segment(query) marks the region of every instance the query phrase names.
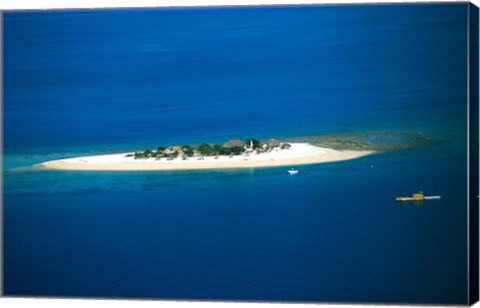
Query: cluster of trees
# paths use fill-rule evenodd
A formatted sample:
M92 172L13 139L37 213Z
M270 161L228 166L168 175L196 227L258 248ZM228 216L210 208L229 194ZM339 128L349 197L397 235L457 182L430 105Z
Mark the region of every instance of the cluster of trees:
M146 150L127 155L131 157L132 155L135 159L156 158L175 158L181 155L184 157L192 157L197 155L202 156L238 155L242 155L247 149L254 149L252 150L260 149L262 145L261 142L256 139L246 139L245 146L236 146L228 147L218 144L211 145L206 143L201 144L197 146L183 145L180 147L169 147L169 148L162 146L158 147L156 151L148 149Z
M204 143L204 144L199 145L197 149L199 154L203 155L204 156L209 156L230 155L240 155L244 153L246 149L245 148L245 147L238 146L232 147L225 147L221 145L217 144L212 145Z
M255 149L260 149L262 146L261 142L259 140L252 138L251 139L247 139L246 142L247 146L250 146L250 144L252 145L252 149L257 150Z
M177 151L174 151L165 153L166 148L164 147L160 147L155 151L148 149L144 151L134 152L136 153L132 154L126 155L131 157L132 156L136 159L157 158L175 158L179 156L181 154Z

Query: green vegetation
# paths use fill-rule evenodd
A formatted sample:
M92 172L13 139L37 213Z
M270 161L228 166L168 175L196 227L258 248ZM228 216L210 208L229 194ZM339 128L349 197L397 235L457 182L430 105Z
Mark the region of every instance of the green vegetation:
M252 147L253 149L257 149L261 147L262 145L260 141L256 139L252 138L251 139L247 139L246 143L249 147L251 143L253 145Z
M226 155L225 153L225 149L222 145L216 144L213 146L213 150L216 156L217 155Z
M237 146L235 147L234 147L227 149L226 154L231 155L240 155L244 153L245 152L244 148Z
M144 152L135 152L134 155L134 159L142 159L149 158L144 155Z
M191 157L194 156L194 152L195 150L192 146L188 145L183 145L182 148L183 152L187 157Z
M253 152L261 153L270 150L279 145L272 145L267 143L263 143L258 140L253 138L249 138L243 142L237 139L228 141L224 144L213 144L203 143L197 146L193 146L186 144L179 146L172 146L168 147L162 146L157 147L156 151L149 149L132 154L126 155L129 157L134 157L134 159L144 159L153 158L160 159L164 158L169 159L173 159L180 156L184 159L196 156L225 156L240 155Z
M204 143L198 146L198 152L201 152L199 153L206 156L210 156L214 154L214 149L211 145Z

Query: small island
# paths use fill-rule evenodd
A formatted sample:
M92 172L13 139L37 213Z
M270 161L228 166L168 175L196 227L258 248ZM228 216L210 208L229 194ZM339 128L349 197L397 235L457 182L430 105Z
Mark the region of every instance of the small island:
M121 171L174 170L219 169L250 168L265 167L288 166L324 163L354 159L374 153L373 151L361 150L338 150L320 147L304 142L282 142L276 139L269 139L264 142L251 138L244 141L237 139L230 140L222 144L213 144L204 143L197 146L186 145L160 146L155 149L147 149L139 152L79 157L50 161L41 164L42 169L73 170L98 171Z

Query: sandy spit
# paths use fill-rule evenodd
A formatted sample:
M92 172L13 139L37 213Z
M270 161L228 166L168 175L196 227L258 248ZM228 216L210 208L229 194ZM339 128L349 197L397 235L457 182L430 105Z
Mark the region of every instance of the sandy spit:
M213 157L205 157L202 161L195 157L189 158L185 160L178 158L169 161L164 158L158 160L153 158L145 159L136 159L125 156L130 153L90 156L63 159L45 162L41 164L43 169L88 171L135 171L158 170L187 170L210 169L225 169L290 166L325 163L354 159L374 153L370 151L342 151L326 148L317 147L307 143L292 143L291 149L277 149L271 152L266 153L234 156L233 157L221 156L216 159Z

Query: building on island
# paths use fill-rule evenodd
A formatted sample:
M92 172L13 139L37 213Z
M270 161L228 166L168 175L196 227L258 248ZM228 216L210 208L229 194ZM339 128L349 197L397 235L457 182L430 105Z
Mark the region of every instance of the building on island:
M276 139L269 139L266 143L269 148L275 148L280 146L280 141L279 141Z
M183 152L181 147L179 146L172 146L172 148L171 148L173 152Z
M240 140L238 139L232 139L234 140L230 140L223 144L223 147L226 148L243 147L245 147L246 144Z

